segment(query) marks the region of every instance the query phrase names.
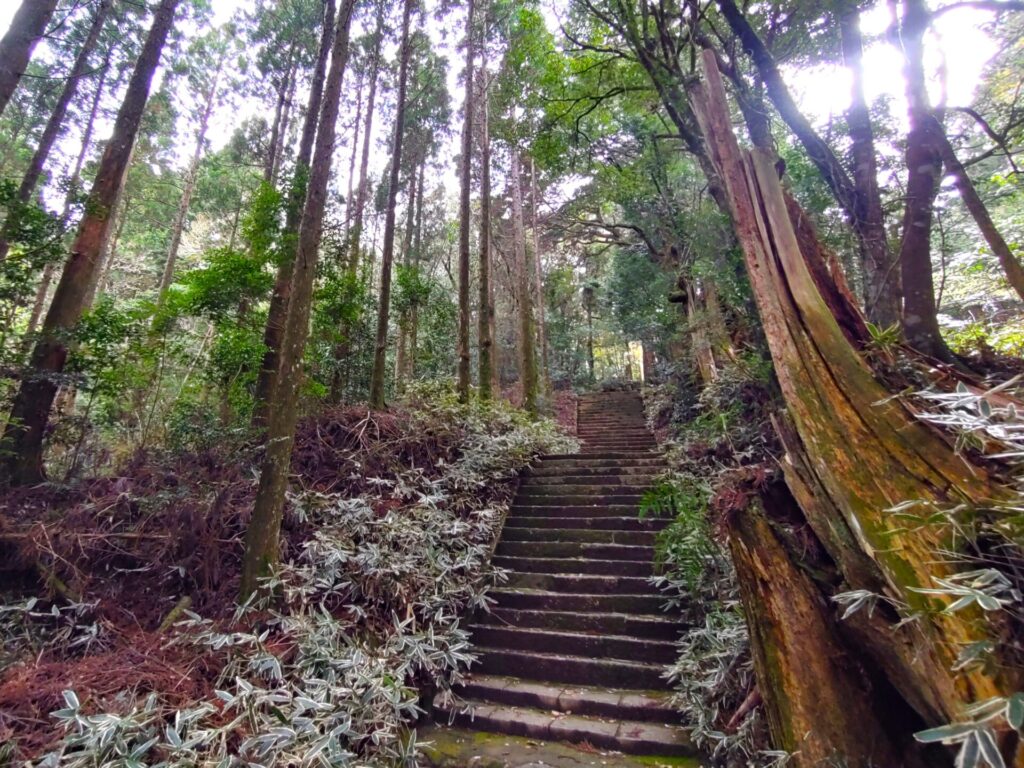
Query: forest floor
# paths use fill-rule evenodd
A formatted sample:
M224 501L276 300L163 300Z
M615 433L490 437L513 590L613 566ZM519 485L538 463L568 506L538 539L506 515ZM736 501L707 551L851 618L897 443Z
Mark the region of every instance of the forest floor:
M293 459L294 480L282 532L284 605L245 612L235 606L243 538L255 491L260 449L254 442L176 455L140 455L115 471L65 485L47 484L6 494L0 508L0 764L59 754L61 765L103 764L141 749L162 758L207 749L204 737L232 752L270 750L280 765L314 747L296 723L336 735L326 749L349 749L369 764L405 749L405 725L415 718L419 686L444 687L464 668L469 646L456 617L480 600L492 577L488 554L519 470L539 454L572 447L551 421L535 425L506 405L462 407L445 393L415 393L408 403L377 414L360 407L337 408L300 424ZM349 695L346 730L308 714L309 701L337 696L337 690L309 692L302 685L322 671L318 652L345 666ZM256 740L286 716L297 735L290 744ZM248 717L229 718L235 702L252 695L250 683L268 695L251 703ZM393 686L399 684L366 703L357 686ZM570 392L559 396L561 421L575 413ZM194 734L196 744L162 732L160 723ZM110 726L119 734L101 747L103 728Z

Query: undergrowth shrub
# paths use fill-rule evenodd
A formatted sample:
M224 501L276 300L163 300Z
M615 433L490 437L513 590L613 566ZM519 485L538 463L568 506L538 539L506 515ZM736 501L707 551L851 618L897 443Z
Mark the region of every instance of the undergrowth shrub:
M77 768L100 765L147 766L413 765L417 746L414 724L434 695L445 696L474 659L461 620L470 611L487 606L486 589L504 576L489 565L490 553L518 471L540 453L572 451L576 446L550 421L534 421L502 402L461 405L450 387L413 387L399 427L389 422L391 432L374 437L371 419L359 426L348 466L378 467L361 477L360 493L327 491L301 476L290 502L289 525L307 532L299 543L292 539L289 557L272 580L269 600L240 607L232 616L205 617L189 612L167 644L186 657L217 659L209 696L176 702L128 687L112 698L98 699L70 688L63 694L64 706L52 714L61 731L60 740L32 765ZM406 435L448 443L443 458L424 466L412 461L379 463ZM25 628L40 623L39 607L0 614L4 652L24 656L24 637L40 638ZM60 629L60 636L85 643L86 629Z

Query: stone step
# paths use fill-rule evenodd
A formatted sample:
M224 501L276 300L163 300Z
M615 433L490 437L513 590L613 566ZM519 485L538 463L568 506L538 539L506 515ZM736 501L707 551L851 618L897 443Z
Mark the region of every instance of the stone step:
M473 648L480 661L479 671L487 674L508 675L549 682L579 685L610 686L626 689L655 690L667 690L667 684L662 675L665 668L661 665L620 660L594 659L570 655L478 646Z
M656 538L656 532L641 530L621 530L574 528L537 528L521 527L518 520L509 520L502 533L502 541L509 542L567 542L620 544L635 546L653 546Z
M600 717L643 722L676 723L682 719L670 703L671 693L657 691L643 692L622 691L588 686L554 686L504 676L474 675L456 690L458 695L484 702L552 711L580 716Z
M489 590L488 595L496 600L496 607L502 609L541 611L594 613L620 613L634 615L644 615L663 616L664 598L657 595L645 594L641 595L595 594L571 594L538 590L518 590L501 588Z
M591 506L599 504L630 505L637 508L644 493L635 492L629 493L590 493L556 494L534 493L527 490L521 490L517 495L514 501L514 505L535 506Z
M588 468L599 469L611 467L648 468L667 469L667 463L662 455L655 453L646 453L623 455L617 455L605 458L591 454L574 453L576 454L554 454L542 457L536 467L547 468L573 466L584 466Z
M668 665L675 660L677 653L675 643L614 635L581 633L535 628L510 627L490 624L476 624L470 626L473 642L486 647L560 654L585 657L591 659L605 659Z
M495 552L498 556L521 557L546 557L555 558L578 557L597 559L625 560L651 562L654 556L654 548L650 546L625 545L600 543L556 542L549 541L541 542L516 542L501 540Z
M655 570L653 564L638 561L604 560L577 558L540 558L495 556L492 561L495 566L521 573L568 573L651 577Z
M460 707L438 707L436 714L439 720L464 727L538 740L588 744L592 748L613 750L627 754L664 756L668 757L691 756L698 754L690 741L686 730L680 727L633 721L612 722L575 715L553 715L549 712L471 701Z
M577 486L581 485L622 486L649 488L652 484L653 474L644 475L630 474L587 474L581 475L569 473L563 470L560 474L526 475L519 487L550 486Z
M680 621L655 616L624 613L589 613L566 611L524 610L492 606L490 613L482 613L477 620L483 624L494 624L568 631L607 633L674 642L684 627Z
M657 477L664 472L664 468L659 466L630 466L626 465L598 466L579 466L572 463L562 465L538 465L527 470L524 474L523 478L561 477L582 478L591 477L596 479L605 477L616 478L628 478L643 481L648 481Z
M658 532L663 529L671 522L667 519L646 517L641 519L635 515L616 517L611 516L591 517L574 516L560 517L552 515L531 517L513 511L509 515L505 525L520 528L580 529L601 530L640 531Z
M516 590L548 591L566 594L591 594L658 595L658 589L645 577L592 574L566 573L544 573L512 572L503 587L507 589Z
M527 482L520 485L519 495L541 496L560 495L594 495L601 496L630 495L641 496L649 489L650 485L637 483L631 484L614 485L592 484L573 484L568 486L555 483L537 483Z
M608 451L585 453L551 454L544 457L543 462L556 462L565 460L572 461L584 460L590 466L596 466L596 460L635 461L639 460L657 463L661 466L667 466L662 455L655 450L641 450L637 451Z
M638 513L638 507L637 503L629 504L611 504L607 505L595 504L562 505L542 504L537 504L531 501L518 501L511 507L510 517L516 516L539 517L545 516L560 517L636 517Z

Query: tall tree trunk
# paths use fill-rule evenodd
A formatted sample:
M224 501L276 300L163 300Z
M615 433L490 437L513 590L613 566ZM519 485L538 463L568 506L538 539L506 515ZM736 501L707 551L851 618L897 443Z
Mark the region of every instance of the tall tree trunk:
M161 279L159 283L154 324L159 322L159 315L166 301L167 295L173 280L178 254L198 176L199 167L202 160L210 119L216 104L220 79L224 63L225 54L221 54L200 118L195 147L184 181L183 192L172 225L170 242Z
M396 348L395 369L395 388L397 393L401 394L405 392L406 377L408 362L408 347L410 335L411 306L405 306L401 310L398 322L398 340ZM415 204L417 193L418 168L414 165L410 171L407 198L406 219L402 250L402 265L407 269L412 266L412 251L415 223Z
M404 0L397 105L393 139L393 143L382 253L380 293L373 367L370 386L370 406L381 410L385 406L385 378L393 262L396 221L396 208L405 124L408 72L411 55L410 24L413 0Z
M534 278L534 270L531 249L526 247L522 192L522 180L521 160L517 149L513 147L509 183L511 187L513 236L518 278L521 365L520 376L523 393L523 406L532 417L538 415L538 382L532 294Z
M266 183L273 185L278 161L278 154L284 140L283 127L288 96L295 67L294 46L288 51L287 58L289 63L278 86L275 105L274 119L271 125L271 130L266 157L264 159L263 178Z
M69 179L60 221L63 227L67 226L72 206L78 193L81 177L81 172L92 144L96 120L104 91L110 62L108 55L101 68L87 118L83 128L81 145ZM45 267L38 286L23 342L23 351L26 355L30 352L33 338L46 305L46 300L56 267L52 262Z
M46 125L20 184L18 198L23 203L28 203L38 184L50 153L63 128L68 107L76 95L79 83L85 76L89 58L95 48L112 4L112 0L101 0L95 12L88 32ZM0 261L5 260L9 247L10 235L15 222L9 219L0 235Z
M864 276L864 306L868 320L881 328L898 327L901 319L899 269L888 245L878 180L878 174L873 129L864 90L863 71L863 47L860 29L860 13L855 7L841 11L839 19L844 61L852 76L852 90L851 105L847 112L848 130L851 142L850 154L853 167L853 181L855 188L856 219L859 223L861 263Z
M278 183L281 169L285 159L285 150L289 144L289 134L291 127L291 121L294 111L295 96L298 80L298 65L296 62L292 67L290 81L282 115L280 133L274 158L274 163L271 173L270 182L272 186L276 187Z
M958 190L965 205L975 221L982 235L999 262L1010 285L1021 299L1024 299L1024 268L1010 248L996 226L965 168L959 160L947 136L943 134L940 138L940 147L947 172L953 176Z
M330 70L325 82L308 185L296 240L291 295L288 307L276 385L274 389L259 485L246 535L239 597L244 601L258 588L260 579L273 572L279 560L279 536L295 431L304 352L309 330L309 320L335 140L342 82L349 55L349 34L356 0L343 0L339 10L332 49Z
M353 127L352 149L350 154L347 177L347 189L345 201L346 210L345 217L346 233L350 230L354 205L355 173L357 158L359 154L360 132L362 121L363 99L363 75L361 74L355 85L357 98L356 112Z
M369 85L363 131L363 143L361 151L359 181L356 194L355 209L353 214L349 236L348 253L350 271L355 274L359 268L362 233L364 224L365 210L370 188L369 171L369 159L375 106L381 60L381 50L384 25L384 0L376 0L376 17L372 58L369 80Z
M58 384L55 378L63 369L68 352L64 335L78 322L82 314L89 286L99 265L98 259L148 97L151 83L180 0L161 0L137 63L115 123L113 134L102 157L86 210L42 329L42 335L34 347L28 373L16 396L2 441L5 451L4 470L8 481L20 484L38 482L44 478L43 453L43 438Z
M418 280L422 279L421 272L423 215L426 157L424 156L421 160L419 171L419 179L417 185L417 192L415 236L413 248L413 264ZM418 300L411 308L410 312L409 349L407 359L407 369L405 375L406 381L411 380L415 377L416 369L418 342L419 312L420 305Z
M8 30L0 42L0 115L2 115L28 65L34 48L44 34L58 4L58 0L24 0L15 14Z
M550 375L548 343L546 328L543 271L540 247L539 223L539 191L536 176L535 160L531 157L530 164L531 192L531 226L535 273L537 312L537 326L540 349L541 375L541 388L545 399L550 399L552 392Z
M295 176L291 187L286 214L285 231L294 233L298 229L307 192L307 184L314 141L322 103L328 56L330 55L335 13L335 0L326 0L320 45L311 83L309 100L296 160ZM254 392L253 427L260 429L268 424L269 408L278 371L279 356L282 344L291 291L294 260L294 251L286 249L278 266L270 301L263 339L264 353Z
M460 204L458 278L459 317L457 343L457 391L460 402L469 402L471 380L470 329L470 285L471 213L473 104L473 57L475 52L473 27L474 21L474 0L467 0L465 80L465 93L460 174Z
M948 443L889 393L843 334L820 290L830 288L813 277L807 263L823 259L815 240L799 239L770 153L741 151L732 132L730 114L713 56L704 55L708 86L700 85L694 93L696 111L731 201L733 225L741 245L782 394L794 426L794 438L779 431L787 450L786 477L795 498L850 589L882 590L920 620L907 623L875 613L886 626L868 638L866 651L886 673L889 682L927 726L956 721L967 704L1019 689L1021 672L1006 664L952 671L959 648L988 638L998 628L972 611L942 612L951 599L935 599L920 592L957 569L951 559L940 555L957 549L949 526L929 520L903 527L888 510L901 501L916 500L943 505L1009 497L1009 492L982 467L955 453ZM834 704L828 711L795 711L786 729L803 736L801 754L830 749L829 730L841 726L855 732L872 724L859 722L853 700ZM875 765L867 743L844 756L850 766ZM772 683L766 679L762 692L769 696Z
M489 79L486 67L486 44L481 47L480 90L481 114L480 120L481 208L480 220L479 251L478 339L478 375L480 400L487 401L493 397L493 379L496 371L493 336L494 310L491 287L491 185L490 174L491 156L489 122Z
M928 25L929 13L922 0L904 0L900 39L903 47L906 92L909 108L909 129L906 145L907 185L900 258L904 296L904 327L908 343L916 349L937 359L953 363L955 359L942 338L938 323L931 256L931 235L934 205L942 172L941 142L944 137L944 132L929 102L923 62L923 39Z

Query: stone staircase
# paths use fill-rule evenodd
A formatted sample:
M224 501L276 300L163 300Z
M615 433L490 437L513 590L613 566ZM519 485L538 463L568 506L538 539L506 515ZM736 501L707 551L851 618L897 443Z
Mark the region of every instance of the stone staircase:
M524 477L497 547L494 563L511 571L508 583L490 593L498 603L470 628L480 664L460 693L464 701L437 712L439 720L480 731L571 743L632 754L679 757L697 754L668 702L669 688L661 673L673 660L680 623L662 612L663 599L649 583L656 535L666 522L637 518L638 501L665 464L645 423L641 399L634 390L581 396L578 405L578 434L584 450L579 454L543 457Z

